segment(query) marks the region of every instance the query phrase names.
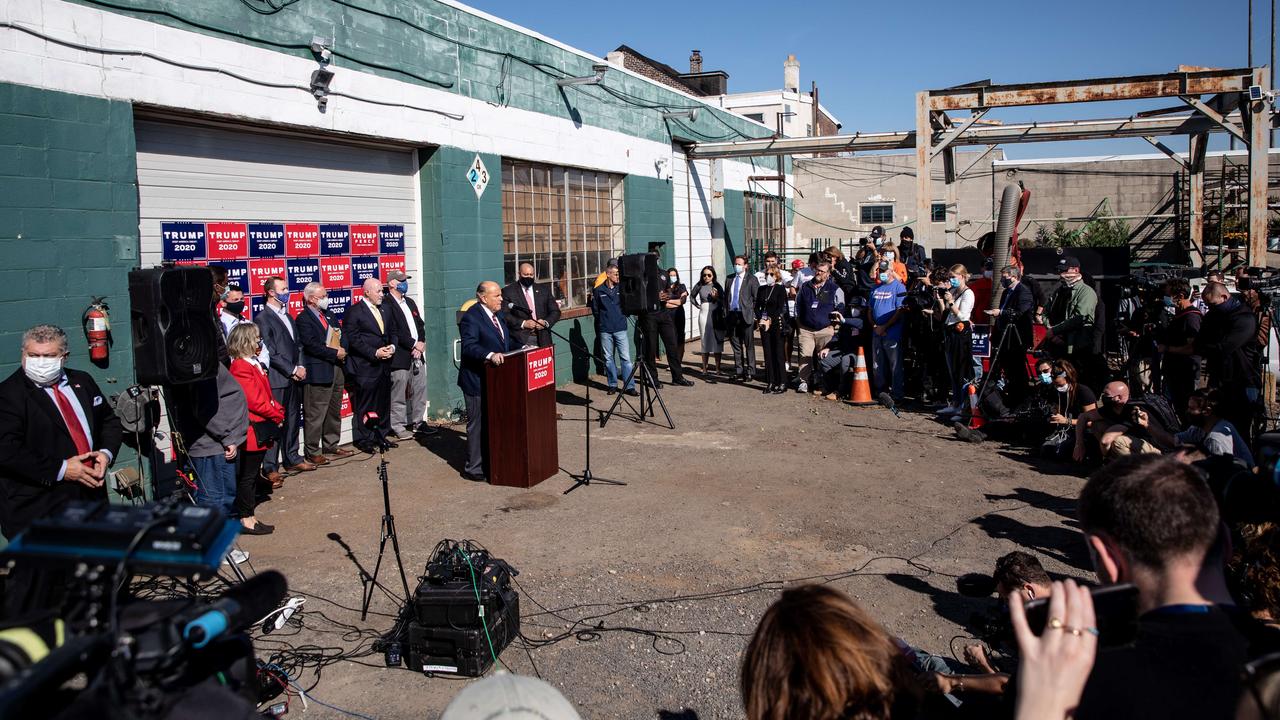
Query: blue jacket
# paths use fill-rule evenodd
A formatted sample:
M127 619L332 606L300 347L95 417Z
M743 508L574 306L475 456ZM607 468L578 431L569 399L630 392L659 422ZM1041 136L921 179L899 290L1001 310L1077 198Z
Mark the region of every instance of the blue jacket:
M599 333L613 333L627 330L627 321L620 307L619 291L617 287L610 288L607 283L603 283L593 290L591 303Z
M803 329L811 331L821 330L829 325L829 316L832 311L843 311L845 300L843 292L835 282L829 279L821 288L815 289L812 282L805 282L797 293L796 304L796 316L799 326Z
M459 324L462 358L457 383L466 396L482 396L486 357L492 352L503 353L520 348L521 343L505 324L506 313L502 311L496 313L497 322L502 326L502 335L489 319L483 306L478 302L465 312Z

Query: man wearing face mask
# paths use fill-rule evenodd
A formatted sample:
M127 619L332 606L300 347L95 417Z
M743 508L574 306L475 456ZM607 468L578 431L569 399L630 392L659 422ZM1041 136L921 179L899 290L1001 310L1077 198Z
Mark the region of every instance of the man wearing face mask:
M1095 318L1097 303L1097 293L1084 281L1079 260L1074 257L1063 257L1058 260L1057 268L1062 284L1055 292L1049 303L1046 334L1044 342L1046 348L1054 357L1070 359L1080 371L1086 383L1096 387L1096 383L1103 378L1097 376L1098 359L1102 358L1096 347Z
M533 263L523 262L518 265L518 279L501 290L503 308L513 305L521 310L506 313L506 321L514 337L523 344L549 348L553 343L553 335L547 330L559 320L561 312L549 285L537 283Z
M1007 265L1001 271L1000 285L1002 289L998 309L985 311L995 319L993 342L997 343L995 364L1006 378L1005 397L1009 407L1015 407L1021 404L1028 391L1029 381L1026 364L1026 354L1033 340L1032 320L1035 304L1031 290L1022 281L1021 272L1015 265Z
M306 461L316 465L324 465L330 461L325 455L341 458L356 454L351 450L339 447L341 426L341 405L345 376L343 365L347 357L346 342L339 320L329 309L328 291L319 282L311 282L304 287L303 292L306 307L295 320L306 376L303 387L304 425L304 446Z
M394 271L388 274L386 287L391 296L386 301L390 303L390 315L396 328L397 346L391 365L391 431L401 439L409 439L416 433L431 435L437 432L423 421L426 408L426 382L424 330L425 326L415 302L408 294L410 277L402 271Z
M1261 365L1255 341L1257 328L1257 321L1251 310L1238 298L1231 296L1225 285L1219 282L1209 282L1201 295L1209 310L1204 316L1199 333L1193 344L1195 352L1205 359L1209 387L1218 388L1222 394L1222 414L1248 437L1259 399L1258 390L1261 386Z
M64 367L68 352L66 333L54 325L37 325L24 332L21 348L21 366L0 384L0 531L9 541L36 519L71 499L106 500L105 476L120 448L123 429L110 404L89 373ZM49 598L61 592L60 584L34 570L26 563L17 566L8 578L3 595L5 615L11 617L25 608L50 607Z
M923 247L917 244L914 239L914 233L911 227L904 227L900 232L900 241L898 247L901 262L905 264L910 279L925 274L925 265L926 255Z
M880 262L876 287L871 291L870 312L872 323L872 357L874 389L880 402L888 406L894 406L903 400L904 388L903 360L900 345L905 316L904 303L907 288L893 272L891 263L887 259ZM886 402L884 396L890 392L892 402Z
M219 318L223 331L224 338L229 337L231 330L237 325L251 323L244 316L245 303L242 289L237 284L230 284L222 298L222 308L219 314ZM264 343L258 355L258 361L265 367L269 365L269 352Z
M734 258L734 276L727 281L725 290L727 295L726 312L726 328L733 354L734 361L735 379L745 383L754 379L756 362L753 330L756 322L755 310L756 300L759 290L759 284L754 276L747 272L747 259L741 255Z
M306 371L301 362L301 349L294 320L288 313L289 292L287 282L281 277L273 276L264 281L265 309L255 317L263 342L269 353L268 375L274 396L284 409L285 421L281 439L266 453L263 469L274 486L281 482L280 466L291 472L313 471L316 465L307 461L299 454L299 437L301 429L302 397L302 383L306 378Z
M1174 314L1166 326L1159 331L1157 350L1162 355L1161 372L1164 390L1179 415L1186 412L1188 400L1195 389L1201 372L1202 358L1195 352L1194 343L1200 331L1203 316L1192 300L1190 284L1185 278L1176 278L1166 283L1163 305L1174 310Z

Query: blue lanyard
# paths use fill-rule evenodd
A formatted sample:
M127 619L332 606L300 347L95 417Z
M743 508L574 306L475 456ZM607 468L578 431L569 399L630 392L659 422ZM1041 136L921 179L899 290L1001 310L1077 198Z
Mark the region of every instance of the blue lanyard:
M1186 615L1199 614L1208 614L1213 606L1209 605L1193 604L1175 604L1157 608L1146 614L1151 617L1160 616Z

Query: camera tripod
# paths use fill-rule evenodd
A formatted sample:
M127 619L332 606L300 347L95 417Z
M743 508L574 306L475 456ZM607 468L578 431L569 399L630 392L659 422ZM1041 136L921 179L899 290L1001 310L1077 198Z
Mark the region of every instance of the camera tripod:
M611 407L600 419L600 426L604 427L616 412L620 404L625 402L629 408L637 413L634 421L638 423L645 422L647 417L655 417L653 404L655 399L662 410L669 429L675 430L674 423L660 393L657 380L646 361L649 339L644 329L644 322L637 317L635 327L638 344L642 350L633 367L622 383L623 388L637 384L641 387L638 408L632 405L624 391L619 393ZM641 375L640 382L636 383L637 372ZM668 349L668 354L672 353L675 349Z
M389 480L385 455L387 443L384 438L377 441L379 453L379 462L377 473L381 484L384 508L384 513L381 520L379 548L374 568L371 575L360 566L362 590L361 621L366 619L375 588L381 586L378 580L379 571L384 559L387 542L390 540L404 591L404 602L408 602L410 595L393 516L389 496Z

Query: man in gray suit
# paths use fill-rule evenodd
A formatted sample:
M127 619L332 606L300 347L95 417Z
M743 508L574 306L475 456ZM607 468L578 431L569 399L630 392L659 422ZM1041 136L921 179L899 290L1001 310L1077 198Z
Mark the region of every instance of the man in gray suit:
M725 282L726 305L726 333L729 337L734 359L735 379L745 383L754 379L756 363L753 332L755 325L755 302L759 284L754 275L748 272L746 257L739 255L734 258L734 275Z
M306 377L306 370L301 364L301 349L294 320L288 314L289 291L285 279L274 275L264 282L265 309L254 318L270 356L268 374L273 395L284 408L285 416L283 437L266 454L263 468L273 485L281 481L280 458L283 454L284 469L291 472L316 470L316 466L299 455L299 437L301 424L302 382Z

